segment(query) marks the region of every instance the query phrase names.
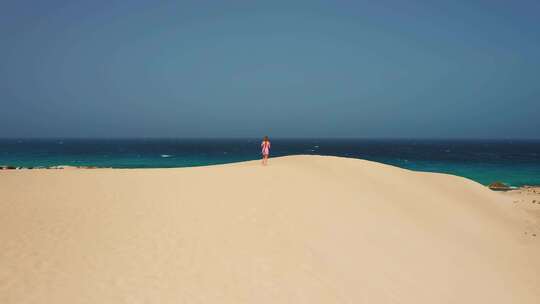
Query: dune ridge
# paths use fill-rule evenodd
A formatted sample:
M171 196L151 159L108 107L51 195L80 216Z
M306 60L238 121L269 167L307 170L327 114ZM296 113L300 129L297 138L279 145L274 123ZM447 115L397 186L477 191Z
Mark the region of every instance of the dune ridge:
M537 217L512 205L512 198L492 191L474 181L451 175L416 172L364 160L324 156L302 156L273 157L265 168L255 161L205 167L169 169L20 170L0 173L0 303L539 303L540 237L531 236L540 232Z

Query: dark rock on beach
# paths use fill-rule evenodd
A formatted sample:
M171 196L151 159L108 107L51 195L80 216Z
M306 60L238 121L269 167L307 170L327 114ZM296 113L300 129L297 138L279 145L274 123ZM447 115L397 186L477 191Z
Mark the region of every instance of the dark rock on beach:
M494 182L489 185L488 186L489 189L499 191L506 191L511 190L511 187L501 182L497 181L498 182Z

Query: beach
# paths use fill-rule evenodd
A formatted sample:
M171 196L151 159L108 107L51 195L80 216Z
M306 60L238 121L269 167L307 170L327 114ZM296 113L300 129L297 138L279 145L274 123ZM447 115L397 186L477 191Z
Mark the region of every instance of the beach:
M540 190L534 188L505 192L495 192L472 180L448 174L417 172L366 160L327 156L297 155L269 159L269 166L261 166L260 161L188 168L138 169L0 170L0 303L111 303L538 303L540 299Z

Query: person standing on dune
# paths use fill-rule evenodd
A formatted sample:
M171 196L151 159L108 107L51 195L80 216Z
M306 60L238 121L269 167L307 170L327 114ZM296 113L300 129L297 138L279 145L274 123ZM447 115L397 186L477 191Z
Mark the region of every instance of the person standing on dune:
M269 140L268 136L265 136L261 144L261 152L263 157L262 164L267 166L270 149L271 144Z

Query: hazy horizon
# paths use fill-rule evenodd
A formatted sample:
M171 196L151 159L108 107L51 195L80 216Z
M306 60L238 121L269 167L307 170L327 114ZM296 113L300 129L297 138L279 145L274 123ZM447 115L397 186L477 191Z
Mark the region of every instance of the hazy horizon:
M471 137L353 137L349 136L313 137L275 136L270 138L272 140L328 140L344 140L387 141L412 141L416 140L421 141L503 141L540 141L540 138L510 137L505 138ZM215 137L208 136L204 137L160 137L156 136L152 137L71 137L52 137L0 137L0 140L19 140L23 141L30 140L229 140L258 140L263 138L263 136L237 136Z
M0 104L3 114L0 120L0 138L259 138L265 135L276 138L450 139L540 139L540 27L538 21L539 1L455 1L450 3L383 1L274 1L270 2L250 1L211 2L199 1L61 1L4 1L0 15Z

